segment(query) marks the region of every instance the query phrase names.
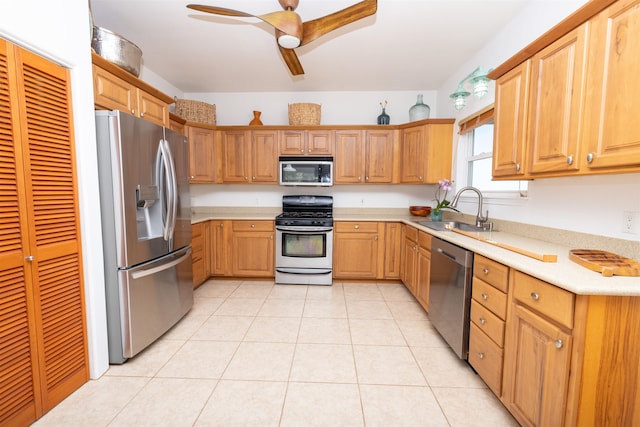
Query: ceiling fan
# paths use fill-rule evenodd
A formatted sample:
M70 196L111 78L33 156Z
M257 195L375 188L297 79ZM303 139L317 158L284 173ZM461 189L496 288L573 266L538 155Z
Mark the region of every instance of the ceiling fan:
M281 55L293 75L302 75L304 71L294 50L298 47L306 44L331 31L358 20L376 13L377 9L377 0L363 0L351 6L336 12L304 23L295 11L300 0L278 0L284 10L258 16L243 12L230 9L212 6L193 4L187 4L188 8L203 12L226 16L249 17L257 18L269 24L275 28L275 35Z

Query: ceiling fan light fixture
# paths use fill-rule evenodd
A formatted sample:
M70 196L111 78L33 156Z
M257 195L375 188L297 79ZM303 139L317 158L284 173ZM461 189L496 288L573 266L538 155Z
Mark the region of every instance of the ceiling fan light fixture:
M291 49L299 47L301 42L301 39L295 36L287 34L282 34L280 35L279 35L277 40L279 45L284 48Z

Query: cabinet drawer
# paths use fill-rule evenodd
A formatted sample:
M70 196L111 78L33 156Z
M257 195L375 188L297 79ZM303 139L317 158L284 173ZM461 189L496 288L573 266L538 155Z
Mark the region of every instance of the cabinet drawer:
M252 221L232 221L232 231L274 231L274 222L266 220Z
M472 298L502 319L506 319L507 295L494 287L474 276L472 287Z
M428 250L432 250L431 249L432 238L430 234L423 232L419 232L418 237L418 242L420 246L421 247Z
M352 233L355 232L374 233L378 233L378 222L360 222L344 221L334 223L336 233L337 232L348 232Z
M503 351L486 335L472 322L470 329L469 353L468 360L470 364L487 385L497 396L501 396L501 392L503 364Z
M471 321L500 347L504 347L504 342L505 322L486 308L476 301L472 299L471 304Z
M484 257L480 255L476 255L474 259L474 276L475 276L481 279L485 282L492 285L506 294L508 291L508 280L509 268L506 266L490 259Z
M514 277L514 288L513 295L516 300L529 307L569 328L573 328L574 298L574 294L570 292L520 272L515 272Z
M417 229L410 226L405 225L404 230L405 228L405 237L415 242L418 242L418 231Z

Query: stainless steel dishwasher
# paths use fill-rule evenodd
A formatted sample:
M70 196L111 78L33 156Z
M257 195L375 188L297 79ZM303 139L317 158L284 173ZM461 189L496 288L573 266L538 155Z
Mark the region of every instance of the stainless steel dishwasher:
M473 262L473 252L447 242L438 238L433 238L432 245L430 276L429 307L429 317L433 325L454 351L460 359L467 359L469 342L469 319Z

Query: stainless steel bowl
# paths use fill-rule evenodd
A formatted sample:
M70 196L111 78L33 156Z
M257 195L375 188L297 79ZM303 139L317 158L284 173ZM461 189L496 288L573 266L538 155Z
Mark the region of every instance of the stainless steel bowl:
M109 30L97 26L93 26L92 47L98 55L115 64L137 77L139 76L142 53L141 49L133 43L121 36Z

